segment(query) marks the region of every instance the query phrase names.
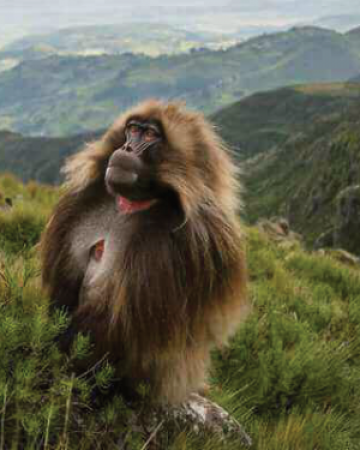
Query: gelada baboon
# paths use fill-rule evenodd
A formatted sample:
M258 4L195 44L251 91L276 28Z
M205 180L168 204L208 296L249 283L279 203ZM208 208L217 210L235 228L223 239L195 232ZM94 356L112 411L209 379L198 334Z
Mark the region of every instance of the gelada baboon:
M121 116L101 139L70 159L64 168L67 178L67 188L44 233L42 244L43 282L49 292L53 307L65 307L70 312L74 328L92 336L97 357L107 353L124 378L134 383L145 380L149 383L153 400L165 403L175 403L184 400L188 394L201 388L208 368L210 349L223 344L235 330L246 311L246 274L242 233L237 215L239 202L236 170L223 143L201 114L187 111L179 104L150 100Z

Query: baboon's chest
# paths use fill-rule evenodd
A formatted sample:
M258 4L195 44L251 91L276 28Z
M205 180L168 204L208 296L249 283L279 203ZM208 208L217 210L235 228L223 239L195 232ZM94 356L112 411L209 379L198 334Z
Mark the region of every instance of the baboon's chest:
M88 297L99 296L104 288L109 278L113 273L116 258L121 250L121 224L123 220L120 213L115 208L114 202L106 202L98 208L88 213L78 225L73 229L71 240L72 244L71 249L72 253L76 260L77 264L84 276L81 291L80 302L85 301Z

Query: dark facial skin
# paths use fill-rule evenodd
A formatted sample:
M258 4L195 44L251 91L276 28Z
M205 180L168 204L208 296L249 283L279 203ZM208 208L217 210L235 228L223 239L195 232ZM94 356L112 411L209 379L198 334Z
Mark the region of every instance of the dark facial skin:
M156 162L156 157L163 142L163 135L160 126L156 123L152 121L143 121L135 118L128 121L125 131L126 141L124 145L113 153L109 161L105 179L107 188L110 194L115 196L120 195L133 200L142 200L148 198L155 198L157 191L154 180L154 166Z
M148 149L160 144L162 140L162 134L160 128L156 123L152 122L145 122L134 119L128 122L125 132L126 136L126 142L122 149L129 152L133 152L137 155L140 156Z

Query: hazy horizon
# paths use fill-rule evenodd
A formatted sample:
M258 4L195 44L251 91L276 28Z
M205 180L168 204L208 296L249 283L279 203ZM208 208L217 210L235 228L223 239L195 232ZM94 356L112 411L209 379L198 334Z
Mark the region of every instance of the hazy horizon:
M301 4L294 0L205 0L187 0L177 1L165 0L134 0L130 3L125 4L116 0L93 0L90 5L88 0L62 0L61 4L49 3L44 0L1 0L0 13L0 25L2 32L0 36L0 45L25 35L42 33L72 26L117 24L140 21L158 22L190 29L200 29L205 31L234 32L244 27L252 27L266 30L288 27L295 24L312 23L320 18L339 15L346 16L360 16L359 0L318 0L315 5L313 0L303 0Z

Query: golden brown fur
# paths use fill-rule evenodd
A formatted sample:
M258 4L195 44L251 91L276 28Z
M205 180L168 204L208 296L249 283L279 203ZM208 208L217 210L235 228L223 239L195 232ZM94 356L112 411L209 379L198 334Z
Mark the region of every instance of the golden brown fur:
M91 144L67 163L65 170L67 177L67 190L52 216L42 239L43 281L50 294L54 307L66 307L72 315L74 329L92 333L98 358L107 351L121 374L134 382L144 380L151 382L153 400L163 402L182 402L189 393L202 387L209 364L209 352L213 347L222 345L233 333L246 312L246 275L243 238L238 218L239 196L236 170L225 147L209 123L198 113L188 111L178 104L148 101L120 117L100 141ZM160 202L147 211L122 217L112 210L112 201L104 186L104 176L108 161L113 152L124 144L125 136L124 131L127 120L135 116L144 119L157 119L162 125L166 141L165 156L157 168L157 176L160 183L176 195L171 201ZM100 272L92 268L85 257L87 248L102 235L107 236L111 253Z

